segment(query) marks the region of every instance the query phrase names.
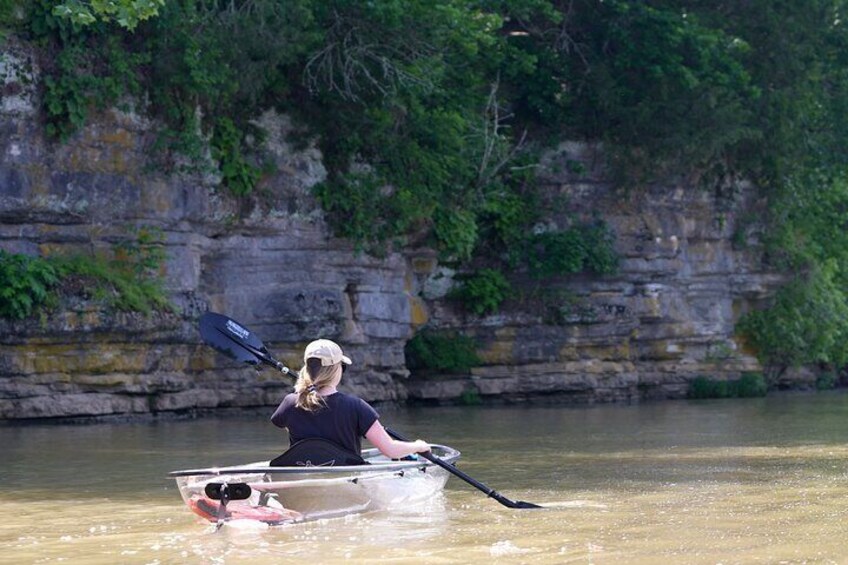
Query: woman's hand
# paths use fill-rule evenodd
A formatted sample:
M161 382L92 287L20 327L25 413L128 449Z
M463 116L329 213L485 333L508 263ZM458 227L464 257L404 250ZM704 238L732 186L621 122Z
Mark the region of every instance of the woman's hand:
M411 443L415 449L414 453L425 453L431 451L431 448L429 444L423 440L418 439Z

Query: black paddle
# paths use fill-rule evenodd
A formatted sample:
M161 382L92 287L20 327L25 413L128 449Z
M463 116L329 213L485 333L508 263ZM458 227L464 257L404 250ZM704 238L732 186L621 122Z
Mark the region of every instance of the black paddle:
M203 339L207 344L230 358L253 365L267 364L294 378L298 375L280 362L273 358L259 338L242 325L221 314L207 312L200 317L200 332ZM437 465L481 491L501 504L510 508L526 509L543 507L532 503L510 500L493 489L478 481L431 453L431 452L417 454ZM399 434L387 428L387 434L400 441L409 441Z
M272 357L262 342L251 332L235 321L223 315L211 312L207 312L201 316L199 323L201 337L209 345L230 358L256 366L261 362L269 365L297 379L297 374Z

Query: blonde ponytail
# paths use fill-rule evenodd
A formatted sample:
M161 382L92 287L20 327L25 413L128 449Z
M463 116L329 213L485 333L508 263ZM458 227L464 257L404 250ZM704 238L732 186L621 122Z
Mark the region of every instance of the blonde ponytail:
M340 363L328 366L323 366L320 359L314 358L308 358L305 366L300 371L294 388L298 396L296 406L310 412L314 411L325 405L323 398L318 392L321 388L333 383L342 370Z

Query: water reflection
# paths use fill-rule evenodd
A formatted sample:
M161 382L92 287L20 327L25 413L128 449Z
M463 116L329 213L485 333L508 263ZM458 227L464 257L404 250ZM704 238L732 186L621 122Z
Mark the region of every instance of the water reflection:
M255 565L286 562L369 563L378 558L399 562L460 563L655 563L848 562L848 487L848 395L788 395L751 401L677 402L639 406L470 408L384 410L383 420L405 434L455 446L464 453L460 468L514 499L550 505L544 510L506 509L455 478L450 480L446 493L423 506L268 529L233 525L216 532L185 509L166 472L180 468L241 463L274 457L287 442L263 417L141 424L0 428L5 455L1 462L3 519L0 523L0 563L248 563Z

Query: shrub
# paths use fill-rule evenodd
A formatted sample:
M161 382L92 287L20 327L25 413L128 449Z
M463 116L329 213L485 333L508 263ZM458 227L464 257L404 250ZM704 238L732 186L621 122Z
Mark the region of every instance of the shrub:
M779 291L770 308L749 313L741 319L736 329L754 347L761 362L765 365L777 369L807 364L822 363L840 367L848 362L848 298L841 289L834 271L826 269L817 269L802 280L793 282Z
M566 230L541 233L533 236L528 240L527 262L532 274L538 278L586 272L598 274L610 274L616 272L618 265L618 256L613 247L614 237L608 226L604 222L596 221L588 224L578 224Z
M42 258L19 254L13 254L0 250L0 317L16 319L23 319L29 317L40 307L51 300L50 291L58 283L60 276L60 270L51 262Z
M43 103L46 116L46 131L50 135L64 140L84 125L91 109L107 107L115 103L124 95L140 96L143 91L141 84L141 68L150 63L149 53L128 51L125 42L127 37L124 33L111 31L99 23L82 29L66 19L53 15L54 4L46 0L38 0L29 6L28 26L29 32L34 39L45 46L49 53L44 62L44 82Z
M0 45L5 39L7 34L7 30L13 29L20 25L19 16L19 12L23 12L23 0L0 0Z
M767 384L762 374L758 373L744 373L736 383L737 396L741 398L761 397L766 396L768 388Z
M120 260L113 259L103 256L78 255L55 260L66 277L74 275L83 279L89 287L86 292L94 299L113 309L123 311L133 311L147 314L154 310L163 310L171 308L163 288L161 280L157 277L138 277L135 266L123 264Z
M524 243L531 225L539 218L539 212L535 200L535 190L525 189L524 183L528 184L533 180L526 171L520 178L513 174L512 179L519 186L512 186L511 183L493 187L485 201L478 219L480 236L476 253L482 256L503 257L512 269L522 262Z
M410 370L427 370L446 373L468 373L473 366L478 365L480 361L477 355L474 342L470 337L454 332L438 332L426 330L413 337L405 346L406 364Z
M162 234L157 230L142 228L134 232L135 236L117 244L108 254L56 256L46 258L8 253L0 249L0 317L15 319L27 318L57 303L58 296L70 280L76 279L76 286L84 289L84 296L103 303L106 307L124 311L134 311L144 313L171 308L162 284L161 271L166 256L163 247Z
M354 240L359 250L365 249L376 254L382 254L387 241L403 233L409 226L414 215L410 210L416 208L415 199L409 192L401 190L385 195L385 184L379 176L373 173L357 173L316 185L314 190L317 198L333 223L336 235Z
M721 381L713 380L703 376L697 376L690 384L688 396L695 399L718 398L727 398L727 381Z
M817 390L821 391L828 390L835 388L837 381L837 377L835 373L831 372L823 372L817 376L815 385Z
M614 248L615 237L609 226L601 220L596 221L580 226L586 254L583 263L583 270L600 275L617 273L620 258Z
M459 260L466 260L470 258L477 242L478 232L477 219L473 211L456 208L448 209L440 208L434 216L434 232L444 256L453 257Z
M465 389L461 394L459 398L459 404L463 406L477 406L483 403L479 393L476 389Z
M528 264L533 275L540 278L558 275L577 273L582 272L586 253L583 239L578 229L570 229L565 231L544 233L533 236L529 242L528 255Z
M701 376L695 378L690 384L688 396L695 399L736 398L766 397L768 388L763 375L758 373L745 373L737 380L716 380Z
M242 152L242 134L236 127L232 120L228 118L221 118L216 125L211 141L212 157L218 161L223 183L232 193L238 196L244 196L252 192L260 176L259 170L247 162Z
M496 312L499 308L502 302L510 296L512 289L510 283L500 271L487 268L461 278L460 286L450 294L450 298L459 302L463 308L477 315Z

